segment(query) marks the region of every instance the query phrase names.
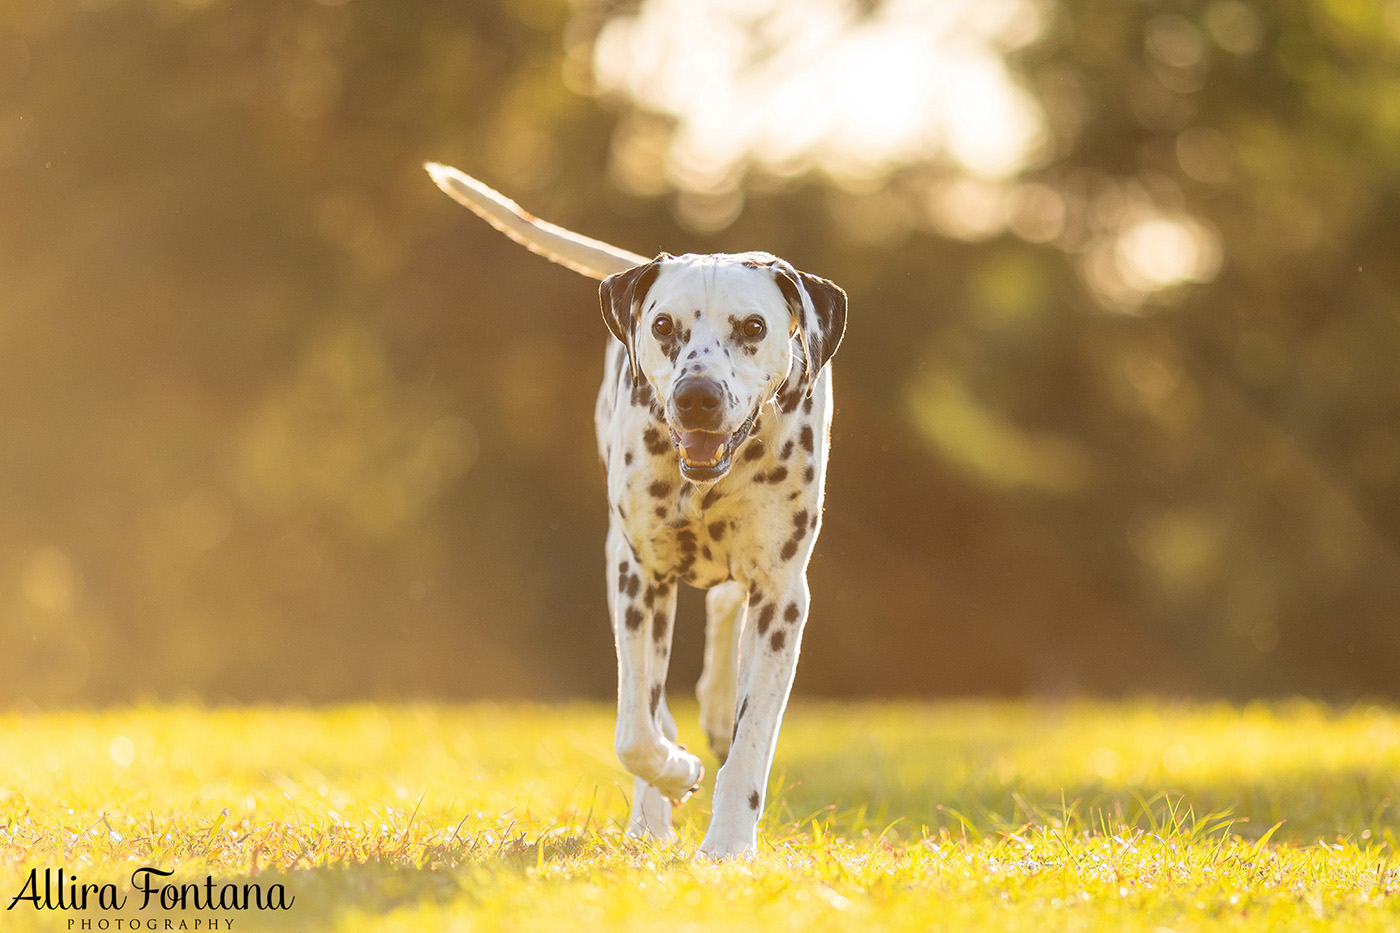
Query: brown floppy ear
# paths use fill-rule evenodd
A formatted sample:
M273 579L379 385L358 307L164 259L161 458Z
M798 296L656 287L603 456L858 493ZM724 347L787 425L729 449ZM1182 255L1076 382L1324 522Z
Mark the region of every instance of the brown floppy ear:
M661 263L675 257L663 252L651 261L605 278L601 283L599 292L602 315L611 333L624 345L628 357L633 388L639 384L640 377L635 348L635 333L643 302L658 273Z
M805 358L802 377L796 389L798 394L809 396L818 374L836 351L844 335L847 312L847 296L843 289L826 279L797 270L783 260L777 260L769 265L778 285L789 305Z

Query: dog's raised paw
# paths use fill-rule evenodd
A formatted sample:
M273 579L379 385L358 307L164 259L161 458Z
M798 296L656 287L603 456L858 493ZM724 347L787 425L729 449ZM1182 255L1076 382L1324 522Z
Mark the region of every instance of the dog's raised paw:
M684 791L684 793L677 798L671 798L672 805L678 807L684 804L693 794L699 790L703 782L705 774L703 763L700 763L698 774L689 788Z

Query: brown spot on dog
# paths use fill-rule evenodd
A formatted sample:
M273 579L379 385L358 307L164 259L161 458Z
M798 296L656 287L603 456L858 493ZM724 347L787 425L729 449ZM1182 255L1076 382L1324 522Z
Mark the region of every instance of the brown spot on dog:
M760 636L765 634L772 621L775 614L776 608L774 604L765 604L761 610L757 620L757 631Z
M670 442L661 430L655 426L648 426L643 434L643 442L648 452L657 456L664 454L670 449Z

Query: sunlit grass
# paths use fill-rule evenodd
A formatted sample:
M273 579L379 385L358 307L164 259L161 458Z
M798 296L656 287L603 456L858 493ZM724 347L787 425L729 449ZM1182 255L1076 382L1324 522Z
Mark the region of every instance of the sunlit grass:
M1400 714L1384 708L1331 709L1317 705L1175 706L1144 704L797 705L784 729L757 863L713 865L691 859L708 815L703 794L680 811L680 843L663 847L627 840L621 832L631 786L612 756L611 710L596 706L427 706L213 710L182 707L0 717L0 930L61 930L70 919L233 918L237 930L644 929L687 927L906 929L1383 930L1398 928L1395 795L1400 781ZM287 912L90 912L37 911L26 901L5 912L33 868L62 867L85 882L127 884L133 869L148 865L172 871L176 882L281 882L297 900Z

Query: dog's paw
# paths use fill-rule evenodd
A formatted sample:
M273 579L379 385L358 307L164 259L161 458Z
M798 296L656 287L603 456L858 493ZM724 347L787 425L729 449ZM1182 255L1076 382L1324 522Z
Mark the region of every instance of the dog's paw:
M672 824L671 804L658 789L639 779L635 783L635 793L631 817L626 834L629 838L648 839L658 842L665 843L674 841L677 837Z
M711 860L718 861L737 859L752 861L756 856L757 850L755 834L741 835L716 834L713 828L707 833L698 850L700 855Z
M734 793L735 774L721 771L717 779L711 820L699 849L700 854L713 860L740 859L751 860L756 856L758 823L762 803L756 790L743 797ZM728 768L734 768L732 761Z
M677 835L673 827L668 824L660 827L654 826L647 822L634 820L629 826L626 832L628 838L643 840L649 840L659 843L671 843L677 839Z
M654 741L617 741L616 748L620 762L632 774L655 787L667 798L675 802L683 801L696 789L705 774L702 761L683 746L668 740L659 738Z
M699 789L703 781L705 774L703 763L699 758L689 753L682 744L681 748L685 757L692 760L695 768L693 777L684 791L678 796L671 796L670 801L673 806L680 806Z

